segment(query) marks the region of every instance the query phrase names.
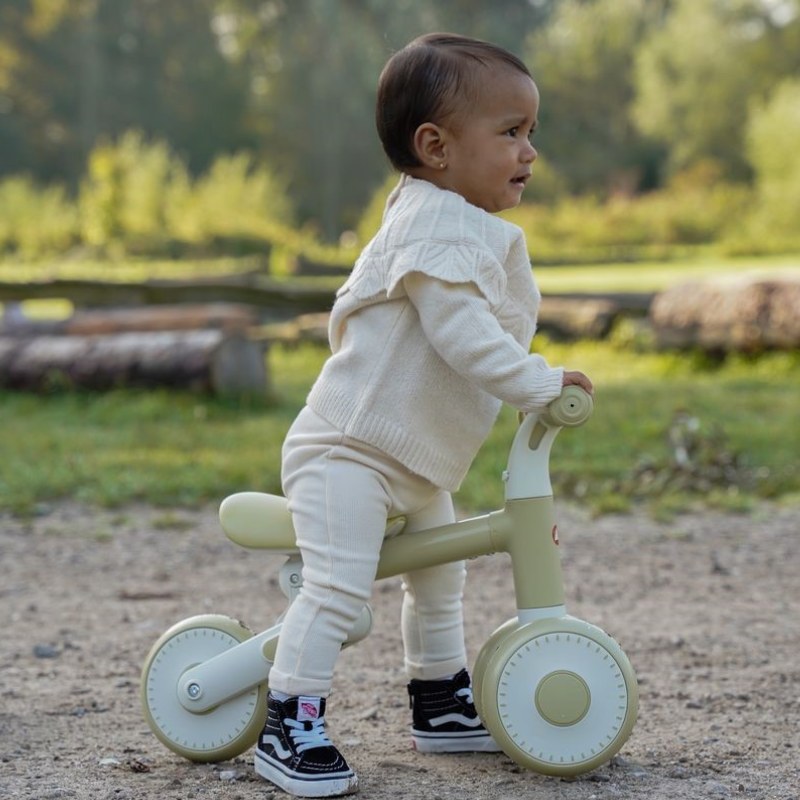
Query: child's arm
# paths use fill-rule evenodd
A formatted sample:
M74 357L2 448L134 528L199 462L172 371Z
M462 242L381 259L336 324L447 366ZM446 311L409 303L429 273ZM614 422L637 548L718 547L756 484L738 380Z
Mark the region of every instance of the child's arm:
M404 277L404 288L419 315L424 332L438 354L451 368L489 393L518 409L527 412L540 409L559 396L566 382L579 383L581 374L550 367L542 356L528 353L509 333L504 331L491 311L488 301L473 283L449 283L415 271ZM588 378L582 377L589 386Z

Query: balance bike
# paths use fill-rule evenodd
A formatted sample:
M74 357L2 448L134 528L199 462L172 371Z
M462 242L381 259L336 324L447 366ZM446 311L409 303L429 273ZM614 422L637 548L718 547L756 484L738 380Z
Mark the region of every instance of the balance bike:
M629 737L637 716L638 692L634 671L618 643L601 629L566 613L549 471L549 449L562 427L576 427L586 422L593 408L592 398L578 387L568 387L544 412L525 415L513 442L505 474L505 504L502 510L431 529L403 533L404 517L389 520L376 577L380 579L427 567L502 551L511 555L517 614L495 631L481 649L473 670L474 701L484 724L509 758L529 769L550 775L571 776L592 770L615 755ZM222 761L238 756L254 744L265 722L268 679L281 629L281 616L272 627L256 635L242 623L221 615L200 615L179 622L157 639L143 666L141 697L147 722L159 740L175 753L198 762ZM225 498L220 509L221 525L227 536L239 545L287 555L278 583L291 604L302 584L302 564L285 498L247 491ZM344 646L352 645L366 637L372 626L372 612L366 604Z

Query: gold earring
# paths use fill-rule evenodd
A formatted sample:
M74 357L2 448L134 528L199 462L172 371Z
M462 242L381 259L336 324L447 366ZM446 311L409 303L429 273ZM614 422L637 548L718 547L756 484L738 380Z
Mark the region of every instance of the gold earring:
M445 163L440 163L439 166L441 169L445 168Z

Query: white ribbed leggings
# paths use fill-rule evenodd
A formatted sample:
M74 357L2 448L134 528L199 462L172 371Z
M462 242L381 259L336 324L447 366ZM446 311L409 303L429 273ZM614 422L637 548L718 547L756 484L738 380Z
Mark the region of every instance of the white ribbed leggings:
M450 494L410 471L377 449L343 435L310 409L305 407L289 431L283 448L282 479L304 564L302 589L285 616L270 680L270 688L292 695L329 696L334 668L343 641L370 597L388 516L406 515L408 532L452 522L455 518ZM464 561L411 572L402 576L404 594L401 618L406 670L411 678L433 679L459 671L466 663L461 604L465 578Z

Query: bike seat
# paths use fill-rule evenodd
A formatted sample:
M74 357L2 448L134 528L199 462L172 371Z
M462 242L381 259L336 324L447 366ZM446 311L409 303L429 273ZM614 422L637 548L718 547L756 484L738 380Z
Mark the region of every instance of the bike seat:
M255 492L242 492L227 497L220 506L219 515L221 526L228 538L243 547L257 549L267 549L277 553L294 554L298 552L295 533L287 499L281 496ZM406 518L402 516L388 519L385 538L396 536L405 528Z

